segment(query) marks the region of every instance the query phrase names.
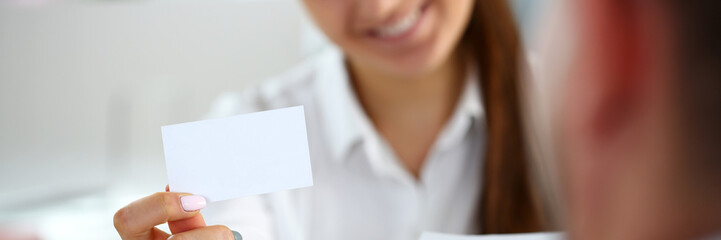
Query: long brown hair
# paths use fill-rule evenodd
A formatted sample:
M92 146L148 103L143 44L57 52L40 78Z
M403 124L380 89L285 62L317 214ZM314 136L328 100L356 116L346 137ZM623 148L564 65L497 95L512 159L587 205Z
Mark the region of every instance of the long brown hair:
M520 49L519 38L513 16L505 0L477 0L467 29L463 41L475 58L480 75L480 83L486 115L487 143L483 176L482 193L479 204L478 222L483 233L508 233L533 232L547 230L536 188L532 187L529 166L526 157L524 132L521 119L522 115L519 96L519 59Z

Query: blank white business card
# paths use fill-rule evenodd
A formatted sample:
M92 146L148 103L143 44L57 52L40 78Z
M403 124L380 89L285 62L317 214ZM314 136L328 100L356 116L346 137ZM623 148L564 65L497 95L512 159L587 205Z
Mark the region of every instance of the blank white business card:
M297 188L313 186L307 134L303 106L293 107L222 118L164 126L161 129L170 190L174 192L184 192L203 196L210 202Z

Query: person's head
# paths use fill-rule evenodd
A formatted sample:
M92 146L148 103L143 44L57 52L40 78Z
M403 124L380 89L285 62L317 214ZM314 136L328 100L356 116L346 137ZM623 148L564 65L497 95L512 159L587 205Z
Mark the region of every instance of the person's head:
M337 45L342 49L351 65L361 65L365 68L402 79L412 79L432 72L445 65L455 57L470 57L477 63L485 113L486 134L483 176L483 191L479 206L480 230L485 233L508 233L537 231L545 229L537 203L534 189L530 186L523 147L525 146L517 91L518 75L519 40L514 20L506 0L304 0L306 7L322 31ZM468 64L461 60L453 64Z
M718 12L720 3L713 0L684 1L666 0L589 0L570 3L570 21L577 23L572 30L576 46L561 80L560 101L555 124L561 180L568 207L567 222L573 239L691 239L721 231L721 136L719 125L721 121L721 16Z

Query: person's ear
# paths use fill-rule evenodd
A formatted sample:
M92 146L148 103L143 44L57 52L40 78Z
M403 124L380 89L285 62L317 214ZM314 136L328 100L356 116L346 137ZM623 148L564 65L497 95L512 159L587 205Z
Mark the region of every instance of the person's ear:
M644 44L647 40L640 34L642 25L639 20L639 11L631 1L625 0L601 0L599 1L590 1L586 9L592 16L589 21L584 23L585 29L589 37L586 41L590 48L587 57L594 59L590 61L593 76L578 76L590 78L594 82L587 86L595 88L588 91L595 93L587 111L589 115L587 125L592 140L602 144L607 144L626 129L633 126L633 121L637 116L641 107L646 81L646 62L643 56Z

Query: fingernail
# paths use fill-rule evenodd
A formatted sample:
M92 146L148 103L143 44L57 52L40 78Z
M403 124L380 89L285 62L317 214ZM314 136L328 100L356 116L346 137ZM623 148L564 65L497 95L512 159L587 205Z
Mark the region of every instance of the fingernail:
M241 240L243 239L241 234L240 233L236 231L232 231L235 240Z
M206 205L206 200L202 196L192 195L187 195L189 196L184 196L180 198L182 207L186 211L193 211L201 209L205 207Z

